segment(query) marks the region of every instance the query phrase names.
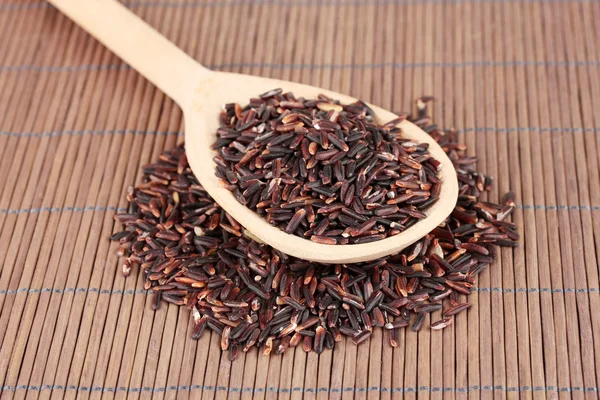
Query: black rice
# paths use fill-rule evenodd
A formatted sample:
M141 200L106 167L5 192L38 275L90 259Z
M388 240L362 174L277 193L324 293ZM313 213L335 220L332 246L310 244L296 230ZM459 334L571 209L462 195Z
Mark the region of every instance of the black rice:
M238 104L226 104L221 115L221 124L213 148L218 150L216 174L239 201L262 216L271 224L289 233L323 244L355 244L373 242L399 233L426 216L422 211L437 201L441 184L437 176L439 164L430 154L426 143L415 143L403 138L398 126L405 116L380 126L375 122L373 111L361 100L346 106L321 94L317 99L296 98L293 94L276 89L263 94L243 107Z
M480 194L491 187L491 179L474 169L475 158L464 155L465 146L458 144L456 132L427 127L428 119L422 109L418 117L422 126L442 147L456 166L460 184L458 203L454 211L440 226L399 254L364 263L347 265L326 265L293 258L248 237L241 226L214 202L198 182L188 165L183 145L164 152L156 163L145 166L143 183L128 191L129 208L127 213L116 215L115 220L124 224L124 229L114 234L111 239L121 242L119 252L124 254L123 274L141 267L145 288L154 290L152 305L156 310L162 301L190 308L195 324L191 337L198 340L207 328L221 335L221 348L230 350L231 359L255 346L263 348L263 354L280 353L301 343L304 350L320 352L332 347L345 335L357 343L366 341L375 327L385 327L389 332L390 345L398 346L398 330L408 326L417 331L423 326L427 313L441 311L444 318L431 324L431 329L442 329L451 324L454 315L469 308L469 303L458 302L458 294L470 294L477 275L493 261L499 245L516 246L519 238L516 225L506 220L516 205L510 192L500 204L478 201ZM351 210L342 214L358 220L351 229L370 231L373 215L362 221ZM306 224L312 207L293 208L289 209L292 218L300 219L304 208ZM283 107L290 109L302 101L288 97ZM345 141L352 143L360 140L361 135L352 132ZM351 111L369 113L359 104L349 106ZM344 206L329 214L344 210ZM331 238L322 232L320 237Z

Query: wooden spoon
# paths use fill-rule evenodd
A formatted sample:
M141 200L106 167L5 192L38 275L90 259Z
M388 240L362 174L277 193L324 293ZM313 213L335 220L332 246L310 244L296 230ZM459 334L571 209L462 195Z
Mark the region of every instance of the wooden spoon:
M439 145L425 132L410 122L404 121L399 125L405 137L417 142L430 143L429 151L441 164L442 187L439 200L426 211L427 217L400 234L375 242L364 244L332 245L317 244L309 240L288 234L269 224L260 216L239 203L229 191L225 189L215 174L214 151L210 148L216 138L216 131L219 126L219 115L223 105L227 103L247 104L249 99L274 88L282 88L284 92L291 91L298 97L313 98L322 93L345 104L355 102L354 98L319 88L290 82L245 75L212 71L202 66L115 0L48 0L55 6L178 103L184 112L186 150L189 163L194 173L208 193L255 238L287 254L307 260L329 263L352 263L370 260L398 252L424 236L442 222L452 211L457 201L458 189L456 173L451 162ZM378 123L387 122L397 117L391 112L372 106Z

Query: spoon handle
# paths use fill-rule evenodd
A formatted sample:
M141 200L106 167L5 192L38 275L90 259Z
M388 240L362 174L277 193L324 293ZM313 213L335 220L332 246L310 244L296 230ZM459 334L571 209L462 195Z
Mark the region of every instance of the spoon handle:
M97 39L118 56L178 103L184 109L188 107L193 88L201 78L212 73L209 69L205 68L116 0L47 0Z

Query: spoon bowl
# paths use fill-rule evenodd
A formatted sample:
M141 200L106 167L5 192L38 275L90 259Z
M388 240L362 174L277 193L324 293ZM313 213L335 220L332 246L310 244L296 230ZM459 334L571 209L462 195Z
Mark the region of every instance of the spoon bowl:
M296 97L315 98L321 93L346 105L355 102L355 98L312 86L285 81L231 73L210 71L199 64L115 0L48 0L177 102L183 110L185 121L185 137L187 158L191 168L202 185L216 202L243 226L249 235L285 253L302 259L326 263L352 263L366 261L396 253L420 239L441 223L452 211L457 201L458 187L456 173L450 160L442 149L427 133L408 121L399 123L403 137L419 143L429 143L429 153L442 164L439 173L442 184L439 200L425 211L426 217L399 234L374 242L362 244L330 245L321 244L287 233L271 225L260 216L237 201L231 192L227 190L215 175L216 163L212 160L216 153L211 147L215 140L222 106L227 103L247 104L250 99L275 88L282 88L284 92L293 92ZM393 113L369 104L375 113L377 123L382 124L398 117Z

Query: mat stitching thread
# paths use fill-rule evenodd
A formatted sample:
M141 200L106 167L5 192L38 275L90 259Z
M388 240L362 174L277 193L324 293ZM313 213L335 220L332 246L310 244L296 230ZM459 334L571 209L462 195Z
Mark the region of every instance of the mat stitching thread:
M73 211L77 212L92 211L110 211L125 212L128 210L125 208L110 206L91 206L79 207L67 206L65 207L48 207L34 208L12 209L0 209L0 213L7 214L37 213L46 211L51 212L58 212Z
M82 136L83 135L99 135L122 134L147 135L166 136L174 135L183 136L184 132L172 131L134 130L130 129L124 130L118 129L116 130L87 130L75 131L71 130L47 132L36 133L28 132L19 133L15 132L0 131L0 136L23 137L58 137L64 135Z
M371 5L394 4L405 5L427 3L437 4L441 3L446 4L451 3L455 4L470 3L508 3L511 1L503 0L380 0L376 1L358 0L343 2L334 1L328 2L322 2L315 4L306 1L272 0L253 0L254 4L258 5L265 4L276 4L284 6L310 6L318 8L332 6L348 6ZM222 7L228 7L243 4L244 0L215 3L205 3L175 2L163 0L163 1L146 2L134 1L123 1L123 4L130 7L174 7L197 8ZM4 11L26 9L45 8L52 7L44 2L39 3L19 4L10 4L0 6L0 11ZM557 3L568 2L590 2L594 0L512 0L523 2Z
M600 206L576 205L572 206L562 205L517 205L516 208L521 209L547 210L589 210L587 211L596 210L600 210Z
M569 67L592 66L600 66L600 60L593 60L571 61L566 60L550 61L520 60L503 61L485 60L474 60L458 62L430 62L398 63L392 62L359 64L355 63L325 63L321 64L307 63L283 63L249 62L228 63L207 65L208 68L217 70L237 68L262 68L285 69L371 69L392 68L401 69L424 68L430 67L439 68L494 67L528 66L541 67ZM0 65L0 72L21 72L25 71L44 72L78 72L108 70L131 70L130 66L126 64L86 64L71 66L42 66L25 64L27 65Z
M93 211L108 211L127 212L126 208L110 206L105 207L101 206L94 206L78 207L67 206L63 207L49 207L33 208L11 209L6 209L0 208L0 214L13 214L34 213L38 213L46 211L51 212L59 212L72 211L76 212ZM600 206L595 206L581 205L577 206L557 205L517 205L517 208L526 210L530 209L537 210L573 210L578 211L582 210L593 211L600 210Z
M283 393L298 392L308 393L325 392L331 393L352 392L370 392L372 391L390 393L398 392L405 393L414 393L423 391L428 392L448 392L463 393L473 391L483 391L481 390L516 392L532 391L555 392L599 392L600 388L594 387L576 387L534 386L508 387L501 385L492 386L488 385L480 386L476 385L465 388L437 387L421 386L417 388L383 388L376 386L364 388L328 388L324 387L314 388L307 388L295 387L282 389L273 387L261 388L230 388L223 386L184 385L178 386L171 386L155 388L145 386L140 388L115 387L105 387L93 386L93 387L69 385L65 387L64 385L44 385L40 386L29 385L7 386L2 386L2 391L31 390L35 391L50 390L73 390L87 392L126 392L133 393L146 392L187 391L198 389L205 391L222 391L239 393L240 392L262 393L267 392Z
M40 289L23 287L23 288L4 290L0 290L0 295L9 295L21 293L37 294L46 293L66 294L69 293L93 293L108 294L112 295L117 294L127 295L138 294L154 294L152 290L139 289L135 290L131 289L124 290L118 289L82 288L67 288L63 289L57 288L44 288ZM493 287L489 288L483 287L481 288L472 288L472 292L487 293L497 292L506 293L594 293L600 293L600 288L559 288L555 289L549 288L509 288Z
M184 132L170 131L156 131L152 130L148 131L142 130L119 130L86 130L76 131L72 130L45 132L38 133L32 132L18 132L0 131L0 136L20 137L58 137L64 135L71 135L75 136L88 135L132 134L141 135L147 135L168 136L172 135L183 136ZM574 133L593 133L600 132L600 128L596 127L592 128L573 128L551 127L547 128L537 127L516 127L506 128L484 127L478 128L467 128L463 130L457 130L458 133L464 134L470 132L493 132L500 133L523 132L551 132Z
M478 128L467 128L463 130L456 130L460 133L473 132L494 132L499 133L522 132L554 132L577 133L597 132L600 131L600 128L595 128L551 127L512 127L508 128L486 127L482 127Z
M334 0L327 2L323 1L318 3L317 7L338 6L380 5L387 4L396 4L403 5L429 3L450 3L459 4L472 2L475 3L497 3L510 2L506 0L369 0L338 1ZM135 1L124 1L123 3L130 7L158 7L162 6L167 7L198 7L202 8L235 6L243 3L243 1L234 1L215 3L202 4L191 2L186 2L162 0L162 1L147 2ZM287 6L315 6L315 4L306 0L303 1L299 0L295 1L285 0L254 0L254 4L275 4ZM569 0L512 0L514 1L552 3L569 2ZM593 0L576 0L576 2L585 2Z

